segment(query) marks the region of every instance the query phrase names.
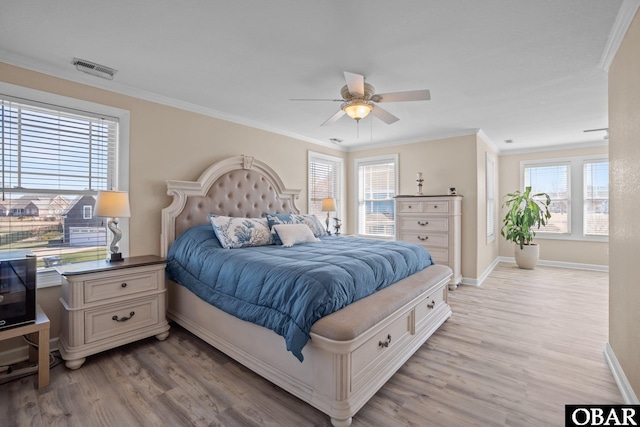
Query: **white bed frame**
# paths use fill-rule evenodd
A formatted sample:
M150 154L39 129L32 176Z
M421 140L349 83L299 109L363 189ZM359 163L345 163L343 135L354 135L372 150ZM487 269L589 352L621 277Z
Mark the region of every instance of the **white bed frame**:
M316 322L311 329L311 340L303 350L304 362L300 363L285 347L284 339L269 329L238 319L204 302L184 287L167 278L169 318L253 371L330 416L333 426L348 426L356 413L405 362L452 314L447 299L447 284L452 273L448 267L433 266ZM196 181L167 181L168 194L174 198L172 204L162 211L161 255L166 256L169 248L177 236L191 226L209 222L208 213L231 216L260 217L266 212L299 212L295 204L299 191L287 190L276 173L266 164L246 156L236 156L211 165Z

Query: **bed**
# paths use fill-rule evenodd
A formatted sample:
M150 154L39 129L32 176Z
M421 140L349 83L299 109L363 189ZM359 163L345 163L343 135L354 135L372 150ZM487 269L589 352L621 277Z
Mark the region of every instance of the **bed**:
M357 412L404 363L452 314L447 301L447 285L452 273L447 266L431 265L313 322L308 333L310 338L297 355L288 350L289 342L272 330L232 315L206 302L169 275L167 279L168 299L167 317L263 377L328 415L334 426L348 426ZM162 213L161 254L166 257L178 237L210 222L210 215L246 218L262 218L268 213L282 214L299 213L296 203L299 191L286 189L278 175L268 165L249 156L236 156L215 163L202 173L197 181L167 181L167 190L173 201ZM322 245L332 245L331 241L324 239ZM344 241L352 238L338 237Z

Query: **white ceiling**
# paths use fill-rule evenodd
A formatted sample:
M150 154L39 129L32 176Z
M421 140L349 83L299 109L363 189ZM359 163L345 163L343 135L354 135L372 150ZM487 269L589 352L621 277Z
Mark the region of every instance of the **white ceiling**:
M628 0L489 0L407 0L400 2L381 0L332 0L328 1L264 0L215 1L211 0L57 0L17 1L1 0L0 5L0 61L310 141L327 145L332 137L342 140L340 146L347 150L468 134L481 130L501 151L540 149L561 145L602 145L606 131L584 133L584 129L607 128L607 62L615 33ZM378 93L430 88L432 100L384 104L384 108L401 119L390 126L369 115L358 124L345 116L332 126L319 126L339 109L340 103L290 101L294 98L339 98L345 71L362 74ZM75 56L119 70L112 81L80 73L71 63Z

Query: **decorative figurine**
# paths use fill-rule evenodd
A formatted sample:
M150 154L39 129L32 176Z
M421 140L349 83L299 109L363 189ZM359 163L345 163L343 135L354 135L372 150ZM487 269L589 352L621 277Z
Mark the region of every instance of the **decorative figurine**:
M421 196L423 195L422 188L423 184L422 184L424 181L422 177L422 172L418 172L417 175L417 181L416 179L417 185L417 191L416 195Z
M336 235L336 236L340 234L341 222L341 221L339 218L335 217L333 218L334 222L334 231L335 229L334 235Z

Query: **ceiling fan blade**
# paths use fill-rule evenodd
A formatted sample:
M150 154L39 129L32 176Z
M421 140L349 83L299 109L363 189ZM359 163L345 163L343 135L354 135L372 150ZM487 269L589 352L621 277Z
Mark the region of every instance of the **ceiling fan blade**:
M371 112L372 114L381 120L388 124L390 124L394 123L400 119L387 111L383 109L378 106L374 106L374 107Z
M340 102L344 102L344 100L342 99L289 99L289 101L325 101Z
M352 94L356 94L364 98L364 76L344 71L344 75L348 89Z
M412 91L400 92L381 94L377 94L372 96L371 100L375 102L395 102L414 101L431 100L429 89L419 90Z
M333 115L331 117L321 124L321 126L329 125L332 124L341 118L346 113L341 109L340 109Z

